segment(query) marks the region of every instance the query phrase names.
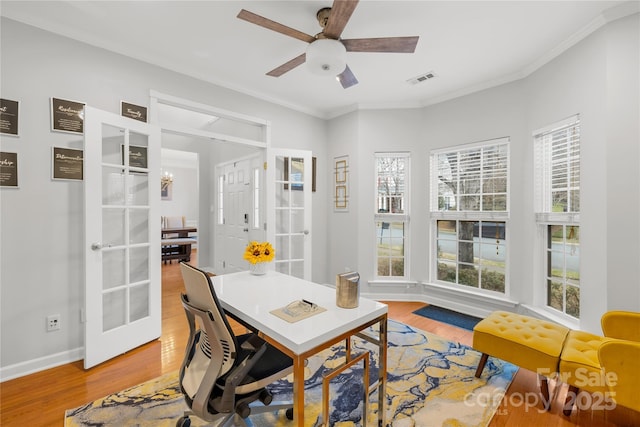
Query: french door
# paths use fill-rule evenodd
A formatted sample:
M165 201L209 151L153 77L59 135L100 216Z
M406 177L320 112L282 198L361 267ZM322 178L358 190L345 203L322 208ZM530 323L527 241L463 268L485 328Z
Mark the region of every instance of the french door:
M84 368L89 368L159 337L161 333L160 211L160 128L87 106L85 112L84 178L85 192L85 349Z
M312 190L312 156L310 151L269 148L267 152L267 211L268 217L267 238L274 244L276 252L275 270L311 281L312 252L311 248Z

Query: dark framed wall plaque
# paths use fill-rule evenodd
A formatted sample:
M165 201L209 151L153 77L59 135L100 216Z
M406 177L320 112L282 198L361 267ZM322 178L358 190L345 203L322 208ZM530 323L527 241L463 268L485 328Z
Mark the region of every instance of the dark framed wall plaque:
M139 146L129 145L129 166L132 167L143 168L147 169L148 160L147 151L147 147L143 146ZM121 145L122 159L122 163L124 166L124 145Z
M51 98L51 116L52 130L56 131L80 134L84 132L84 103L56 98Z
M18 188L18 166L17 153L5 152L0 152L0 187L11 187Z
M83 150L57 147L52 147L52 179L61 180L83 180Z
M147 123L147 108L143 106L140 106L122 101L121 102L121 116L128 117L135 120L141 121Z
M0 99L0 133L9 135L18 136L19 134L19 101L15 101L4 99Z

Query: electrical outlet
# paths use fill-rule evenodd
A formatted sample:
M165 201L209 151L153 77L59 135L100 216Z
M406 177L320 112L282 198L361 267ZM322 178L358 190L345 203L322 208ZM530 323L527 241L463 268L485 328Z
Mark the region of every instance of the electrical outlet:
M60 314L52 314L54 315L49 315L46 320L47 320L47 332L55 331L60 329Z

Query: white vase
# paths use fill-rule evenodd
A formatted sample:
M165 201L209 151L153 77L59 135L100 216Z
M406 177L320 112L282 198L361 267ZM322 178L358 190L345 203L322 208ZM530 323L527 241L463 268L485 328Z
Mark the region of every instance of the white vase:
M263 275L267 272L266 271L267 264L262 262L260 263L250 264L249 266L249 270L251 274L256 275Z

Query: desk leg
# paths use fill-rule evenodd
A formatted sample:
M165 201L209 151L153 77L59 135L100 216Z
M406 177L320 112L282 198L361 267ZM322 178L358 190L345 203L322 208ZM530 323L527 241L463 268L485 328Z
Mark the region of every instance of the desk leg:
M295 424L299 427L304 427L304 374L305 358L297 355L293 357L293 400L294 418Z
M379 420L379 427L385 427L386 409L385 411L386 391L387 367L387 316L386 314L382 320L381 319L379 329L380 333L379 342L380 342L379 351L379 388L378 392L379 396L378 408Z

